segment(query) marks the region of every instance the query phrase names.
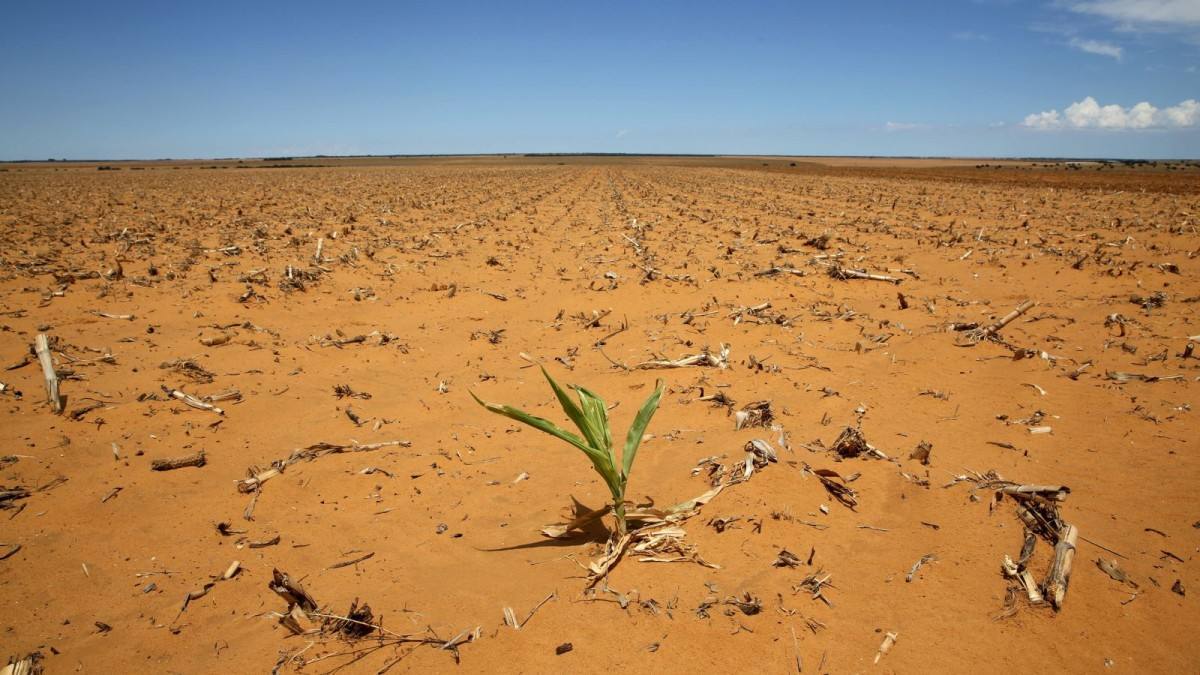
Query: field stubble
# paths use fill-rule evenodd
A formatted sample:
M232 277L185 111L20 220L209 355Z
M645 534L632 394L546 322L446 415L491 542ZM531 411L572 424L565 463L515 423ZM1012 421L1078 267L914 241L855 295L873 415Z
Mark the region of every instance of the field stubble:
M419 668L468 671L597 672L623 667L689 672L744 668L844 672L879 666L902 672L1052 670L1196 671L1199 521L1194 396L1200 363L1188 340L1200 332L1198 198L1184 177L1105 176L1105 184L1026 172L804 171L699 161L457 162L226 171L151 166L140 172L27 169L0 174L0 355L3 521L0 575L5 650L14 657L39 650L51 672L328 671L354 658L350 672ZM535 364L608 396L615 428L625 429L660 377L668 384L625 496L640 510L662 509L728 484L679 526L685 532L660 551L626 555L589 593L586 566L602 553L605 531L592 525L563 540L538 533L572 506L603 507L609 491L578 452L476 406L468 392L562 421ZM997 498L997 476L1019 484L1070 486L1069 497L1050 506L1081 535L1062 609L1031 605L1018 577L1005 578L1002 561L1020 558L1025 530L1012 497ZM356 639L353 621L326 625L327 634L292 635L273 614L288 606L270 587L275 569L300 582L324 612L384 625ZM45 333L64 409L53 414L33 345ZM1038 541L1026 567L1040 582L1053 558L1054 531ZM748 442L766 440L779 461L744 461ZM1027 299L1037 302L995 332L985 330Z

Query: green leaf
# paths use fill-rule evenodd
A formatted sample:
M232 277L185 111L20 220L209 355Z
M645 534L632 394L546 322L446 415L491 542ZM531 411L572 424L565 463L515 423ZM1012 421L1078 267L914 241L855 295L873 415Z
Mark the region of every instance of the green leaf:
M598 436L594 433L585 414L569 395L551 376L543 366L541 371L552 388L561 406L568 417L576 426L591 445L596 448L600 447Z
M656 384L656 388L640 409L628 431L623 454L622 482L627 481L632 466L645 431L659 405L663 390L663 383L660 379Z
M535 416L510 406L485 402L470 391L472 397L482 406L488 410L522 423L567 442L585 453L614 495L622 494L620 478L612 464L610 455L591 446L578 436L561 428L549 420Z
M520 422L556 437L574 446L590 456L599 454L576 435L559 427L551 421L535 416L514 407L486 402L471 392L472 397L481 405L490 411Z
M598 435L594 446L611 455L612 444L606 405L601 397L583 387L574 386L582 404L583 412ZM617 465L614 460L613 466Z

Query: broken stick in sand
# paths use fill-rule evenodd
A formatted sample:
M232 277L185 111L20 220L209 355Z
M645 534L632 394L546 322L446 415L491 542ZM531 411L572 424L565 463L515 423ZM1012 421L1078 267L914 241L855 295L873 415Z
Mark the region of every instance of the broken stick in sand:
M59 382L57 373L54 367L48 337L45 333L40 333L36 336L34 349L42 369L47 393L47 399L56 414L62 412L64 405L59 389Z
M206 456L204 451L200 451L192 455L174 458L158 459L153 460L151 464L151 469L155 471L165 471L188 467L203 467L206 463Z
M835 264L829 267L829 276L835 279L842 280L849 280L854 279L869 280L889 282L895 284L900 284L902 280L899 278L885 275L869 273L863 270L849 269Z
M1055 547L1055 557L1044 586L1045 594L1049 599L1056 610L1061 609L1067 591L1078 537L1078 529L1073 524L1064 524Z
M973 346L983 341L996 339L1000 330L1033 307L1038 303L1032 300L1026 300L1009 313L994 323L984 327L965 332L956 343L959 346Z
M170 396L183 402L189 406L198 409L213 412L219 415L224 415L224 410L210 403L205 402L194 396L185 392L162 385L162 390Z
M238 481L237 488L239 492L257 494L264 482L280 474L290 465L303 461L311 461L329 454L372 451L386 447L411 447L411 441L395 440L368 444L353 443L346 445L326 443L317 443L306 448L294 450L288 457L274 461L266 470L251 466L248 471L249 477Z

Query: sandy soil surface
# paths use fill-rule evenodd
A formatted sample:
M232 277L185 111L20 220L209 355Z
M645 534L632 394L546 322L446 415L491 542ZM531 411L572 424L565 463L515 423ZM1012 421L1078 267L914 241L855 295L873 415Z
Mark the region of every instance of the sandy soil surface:
M802 672L1194 672L1200 668L1200 568L1198 357L1187 345L1200 331L1200 202L1195 171L1083 171L811 165L780 160L487 159L299 168L208 169L149 164L138 170L12 165L0 175L0 488L0 596L5 656L40 652L48 672L376 672L382 669L475 672L735 671ZM538 533L579 503L598 509L608 493L580 452L476 406L469 391L567 424L533 362L607 397L618 438L659 377L668 388L631 475L630 499L664 508L730 483L681 526L679 563L625 558L589 592L586 565L602 552L607 533L597 526L560 541ZM1000 565L1026 542L1013 497L997 497L998 480L1071 488L1057 512L1081 534L1063 606L1035 605ZM345 615L354 600L368 605L387 631L356 640L327 631L294 635L278 621L288 604L268 586L276 569L299 581L326 614ZM55 415L32 346L46 334L64 405ZM987 326L1029 298L1039 304L972 347L961 324ZM766 440L779 456L739 482L747 442ZM651 370L643 364L721 350L730 351L720 364ZM877 451L843 458L832 446L845 427L857 428ZM754 401L770 401L768 426L735 429L735 413ZM1041 583L1053 560L1051 537L1039 538L1026 569ZM834 470L854 494L852 508L829 493L816 471ZM300 449L310 453L249 491L243 482ZM155 472L152 462L202 453L205 465ZM163 387L213 399L223 415L171 398ZM900 280L835 279L833 270L859 270ZM927 464L912 456L921 443L932 444ZM875 662L889 632L895 644Z

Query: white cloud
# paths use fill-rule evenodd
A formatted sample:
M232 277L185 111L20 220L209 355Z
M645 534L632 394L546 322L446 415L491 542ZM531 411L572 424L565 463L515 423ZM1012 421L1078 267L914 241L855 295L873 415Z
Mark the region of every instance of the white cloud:
M1176 106L1171 107L1161 111L1174 126L1183 127L1187 127L1196 126L1200 121L1200 103L1193 99L1189 99Z
M1119 46L1106 42L1088 39L1082 39L1074 36L1068 43L1071 47L1087 53L1111 57L1121 62L1123 55L1123 49Z
M927 124L916 123L894 122L889 121L884 125L884 129L889 132L921 130L930 128Z
M1023 126L1040 130L1061 128L1062 124L1062 120L1057 110L1051 110L1026 116L1023 122Z
M989 35L967 30L969 31L960 31L952 33L951 37L956 40L963 41L980 41L985 42L990 40Z
M1056 109L1026 116L1022 125L1028 128L1040 130L1083 129L1125 130L1168 129L1193 128L1200 124L1200 102L1193 99L1186 100L1176 105L1161 109L1147 102L1141 102L1129 108L1114 104L1102 106L1091 96L1067 106L1061 114Z
M1176 28L1200 27L1200 3L1195 0L1093 0L1082 2L1076 2L1070 5L1071 10L1078 13L1094 15L1134 26L1178 27Z
M631 131L627 129L620 129L615 133L615 138L619 139L627 136Z

